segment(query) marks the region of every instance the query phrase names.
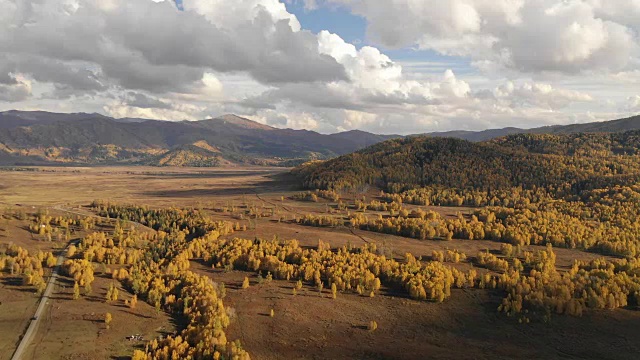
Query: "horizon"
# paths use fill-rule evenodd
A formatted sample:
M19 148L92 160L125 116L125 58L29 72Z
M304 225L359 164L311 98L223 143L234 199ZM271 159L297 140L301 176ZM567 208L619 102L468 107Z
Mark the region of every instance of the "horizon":
M313 130L303 129L296 129L288 127L280 127L262 123L244 116L231 113L222 114L217 116L211 116L206 118L191 120L184 119L180 120L172 119L154 119L134 117L114 117L96 112L90 113L82 112L62 113L58 113L45 110L26 110L13 109L0 111L0 113L19 112L27 113L32 112L42 112L54 114L66 114L71 115L75 114L98 115L117 120L126 119L132 119L146 121L184 122L194 122L221 119L227 116L232 116L259 124L282 130L305 130L314 132L325 135L330 135L350 132L355 131L363 131L374 135L389 136L406 136L423 135L462 132L478 133L486 131L501 130L511 128L521 130L529 130L547 127L553 127L594 123L600 123L624 120L632 118L640 117L640 114L634 114L630 116L618 119L598 120L586 123L579 122L568 124L551 124L534 127L517 127L509 126L501 128L487 128L476 130L459 129L418 133L378 133L360 129L351 129L326 133Z
M136 2L84 0L25 2L0 0L5 10L0 25L0 111L19 109L64 113L87 112L118 118L142 118L173 121L205 119L208 114L234 114L276 128L306 129L325 134L356 130L379 134L411 134L453 131L478 131L511 127L526 129L554 125L567 125L626 118L640 113L640 26L640 5L580 0L569 1L554 0L487 3L469 0L401 0L391 3L367 0L214 0L145 0Z

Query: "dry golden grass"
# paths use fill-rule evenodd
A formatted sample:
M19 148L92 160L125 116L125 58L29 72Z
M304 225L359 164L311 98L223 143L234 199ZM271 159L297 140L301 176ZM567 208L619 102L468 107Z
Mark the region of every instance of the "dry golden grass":
M72 167L48 167L46 168L30 168L36 171L0 171L0 200L1 204L43 205L66 204L86 204L98 198L108 199L112 201L141 203L159 205L195 205L197 202L223 195L249 193L266 190L263 187L269 176L284 172L282 168L241 167L208 169L204 168L115 167L76 168Z
M191 270L210 276L215 281L225 283L227 290L226 305L235 308L237 317L227 331L229 338L239 338L254 359L455 359L551 359L570 358L593 359L633 359L640 347L635 328L640 318L640 314L627 310L594 313L581 318L557 316L549 324L539 323L520 325L514 320L495 311L501 297L488 291L474 289L454 290L450 299L440 304L412 300L399 293L383 288L380 294L372 298L350 293L338 293L336 300L331 298L330 289L324 289L321 295L315 287L304 286L294 297L291 289L296 283L276 280L259 284L255 275L250 277L251 286L245 290L240 287L246 272L213 270L194 262ZM373 319L379 326L375 332L368 331L367 326ZM623 351L613 352L611 343ZM269 317L270 309L274 309L275 317Z

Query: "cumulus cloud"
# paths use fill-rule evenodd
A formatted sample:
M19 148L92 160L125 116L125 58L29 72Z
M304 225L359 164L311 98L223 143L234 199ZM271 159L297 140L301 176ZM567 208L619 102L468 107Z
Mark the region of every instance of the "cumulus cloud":
M158 98L146 95L142 93L130 91L126 93L124 100L128 106L130 106L145 109L153 109L151 108L160 109L169 109L172 107L170 103L162 100Z
M439 0L402 0L388 1L366 0L326 0L322 3L343 5L367 19L369 36L374 41L388 47L418 46L423 49L431 49L447 55L466 56L486 67L488 62L526 72L553 71L572 73L591 70L618 71L630 66L639 55L638 32L640 24L637 20L640 15L640 1L574 0L452 0L444 2Z
M6 53L40 57L41 65L28 69L36 77L51 77L51 67L60 62L74 61L95 64L105 76L124 87L154 91L164 91L176 88L188 89L188 85L200 80L207 69L223 72L245 71L257 79L266 83L322 81L344 78L343 68L332 58L319 53L315 36L307 31L301 31L297 20L284 9L284 5L275 0L216 1L202 0L184 1L184 11L178 11L171 2L108 0L81 0L25 2L20 0L0 0L0 6L4 12L4 21L0 25L0 47ZM18 57L16 65L23 60ZM51 79L59 82L65 79Z
M637 1L621 2L598 0L326 0L304 1L308 12L325 5L342 7L368 19L369 45L357 46L328 31L311 32L303 28L296 16L288 12L283 0L0 0L0 109L20 108L59 111L99 111L110 116L176 120L195 120L232 112L278 127L304 128L324 132L361 129L382 133L417 133L426 131L511 126L529 127L546 124L572 122L619 115L610 109L632 112L638 106L627 92L612 100L602 98L608 94L593 87L592 76L611 88L624 83L627 88L640 84L638 39L640 8ZM401 65L377 46L398 48L413 47L434 50L475 66L472 73L455 70L421 73ZM593 116L589 110L601 106L603 110Z
M247 99L244 103L248 106L259 107L280 102L292 102L322 108L332 108L356 110L362 110L377 105L392 105L428 103L432 100L432 93L431 84L419 82L409 78L403 73L402 67L375 48L366 46L358 49L353 45L346 42L337 35L324 31L317 34L320 52L330 56L343 66L347 75L347 80L310 84L288 84L265 92L258 96ZM440 90L440 85L435 85L434 90Z
M352 83L335 84L307 91L294 85L268 91L258 96L246 99L243 105L251 109L256 118L277 126L292 126L293 122L274 117L278 113L315 113L323 121L318 121L317 129L330 132L359 129L385 133L416 133L438 130L465 129L474 130L509 126L530 127L532 123L545 125L585 120L560 111L575 104L594 102L593 97L587 93L555 87L548 84L531 81L517 82L507 81L491 89L474 89L465 81L457 77L453 71L448 70L421 83L405 74L396 80L401 88L407 83L415 82L421 84L419 93L386 92L382 89L357 87Z
M636 95L628 98L627 109L631 111L635 111L640 112L640 95Z
M510 81L496 88L493 92L494 99L506 103L511 107L531 106L545 108L551 110L556 110L565 107L574 102L589 102L593 101L592 96L586 93L563 89L558 89L549 84L541 83L531 83L527 82L517 86Z
M161 120L172 119L176 121L189 120L201 120L200 114L205 110L205 107L199 106L192 104L174 104L173 106L164 108L162 107L144 107L132 106L124 102L114 102L108 104L103 107L103 112L110 116L117 118L137 118Z
M66 62L48 59L44 59L38 56L10 55L5 56L0 62L4 65L3 71L7 71L17 73L29 74L35 81L55 84L84 92L105 90L105 86L98 69L92 69L91 64L70 61Z
M25 100L31 96L31 92L32 90L30 81L21 76L16 76L10 74L0 79L0 101L14 102L19 101Z

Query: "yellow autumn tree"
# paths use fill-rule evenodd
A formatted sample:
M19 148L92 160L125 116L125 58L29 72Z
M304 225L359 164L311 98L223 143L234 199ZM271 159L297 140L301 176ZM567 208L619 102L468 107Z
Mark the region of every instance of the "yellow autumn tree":
M73 293L73 299L76 300L80 298L80 289L78 283L79 282L74 282Z
M106 327L108 330L113 319L111 313L107 312L104 317L104 322L106 326Z

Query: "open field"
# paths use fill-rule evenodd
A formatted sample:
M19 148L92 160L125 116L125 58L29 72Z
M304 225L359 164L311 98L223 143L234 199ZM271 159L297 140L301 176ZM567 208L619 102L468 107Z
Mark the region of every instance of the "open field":
M22 276L8 274L0 274L0 313L0 349L14 348L27 326L37 307L38 298L32 289L26 289L22 284ZM0 251L4 250L7 245L11 243L29 250L30 252L47 251L57 252L62 245L58 243L45 241L42 237L35 235L28 231L28 220L11 220L3 219L0 235ZM9 359L12 354L4 352L0 354L0 359ZM45 276L49 275L51 271L45 270Z
M548 359L635 359L640 350L640 339L635 332L640 320L639 312L631 308L587 312L581 317L555 316L547 323L518 324L517 320L495 311L503 296L495 291L475 289L454 289L450 298L441 304L412 300L404 293L385 287L373 298L340 292L335 300L326 287L321 295L316 288L306 286L295 296L291 293L295 282L279 280L258 284L256 273L214 269L192 260L190 269L228 287L225 306L235 308L235 314L226 332L229 339L239 339L254 359L306 358L311 359L339 358L390 359L441 358L460 359L531 358ZM112 202L141 204L159 208L176 207L196 207L212 218L246 226L246 230L230 234L225 238L298 239L302 247L315 247L320 239L333 247L356 246L374 242L391 257L402 260L406 252L428 259L434 250L457 249L472 258L482 250L499 253L501 243L485 240L457 240L445 241L419 240L353 229L346 227L309 227L296 224L292 219L308 214L327 214L331 201L306 202L292 199L299 191L292 180L283 174L286 169L260 168L187 169L182 168L40 168L34 171L0 171L0 206L28 214L29 220L11 219L0 225L0 243L7 244L11 242L32 252L61 250L67 241L46 241L29 231L30 218L41 208L51 215L92 216L88 206L94 199L105 199ZM118 269L119 265L96 265L91 295L73 301L73 279L62 277L25 359L85 359L126 358L140 342L125 340L126 335L142 334L147 341L182 327L181 321L140 300L135 310L121 303L132 295L119 284L120 300L114 303L104 302L107 290L114 280L104 271ZM0 359L8 359L39 300L32 289L21 285L18 280L5 273L0 278L0 347L11 350L0 354ZM603 256L578 250L555 248L557 269L568 270L575 259L592 260ZM469 208L429 207L445 217L455 217L458 212L468 217ZM449 264L464 271L476 266L472 261ZM114 315L111 327L107 331L102 317L107 311ZM95 231L113 232L113 225L99 224ZM380 327L373 333L365 328L374 319ZM71 239L83 238L89 232L77 230ZM246 275L252 285L245 290L240 287ZM345 194L342 200L346 203L354 201L353 195ZM367 211L367 216L383 216L383 212ZM376 196L376 191L370 189L365 195L370 199ZM525 246L523 250L541 250L542 246ZM265 216L251 217L250 211L258 211Z
M21 284L21 279L4 275L0 280L1 285L0 298L0 334L0 348L5 349L10 349L10 351L0 353L0 359L10 359L13 351L15 350L20 339L29 324L30 319L36 310L38 299L32 290L25 289Z
M37 171L0 171L0 201L4 204L44 205L61 204L78 204L85 205L96 199L102 198L113 201L172 206L193 206L197 203L220 196L238 195L254 192L277 191L279 184L265 181L271 176L286 171L281 168L239 167L218 169L200 168L114 167L71 168L67 167L48 167L46 168L27 168Z
M635 325L640 319L638 315L625 310L595 314L584 318L557 317L549 324L540 323L520 325L494 310L501 297L476 289L455 290L450 300L440 304L417 302L383 288L382 295L371 298L354 294L340 294L334 301L326 288L321 295L316 289L306 288L293 297L290 282L280 281L258 284L255 277L251 278L251 288L240 289L244 273L213 270L194 264L194 270L227 284L228 294L225 302L235 308L238 318L229 329L229 333L242 339L246 349L257 359L411 359L428 358L451 359L551 359L561 358L580 359L633 359L640 348L640 342L635 334ZM373 333L366 330L370 320L376 320L380 328ZM270 309L274 309L275 317L268 317ZM612 347L621 350L616 354L611 353Z
M176 329L173 321L164 312L156 313L154 307L143 302L139 302L135 309L130 309L121 303L109 304L104 301L109 284L114 283L108 274L97 274L92 294L76 300L72 299L73 280L63 279L57 284L55 293L49 306L43 317L38 331L31 346L27 349L24 359L40 359L43 354L47 354L47 358L58 359L93 359L126 358L131 355L134 349L143 346L144 342L127 340L126 337L137 334L143 335L145 340L171 333ZM102 315L108 312L113 315L113 320L108 331L105 326ZM121 287L122 298L131 298Z

